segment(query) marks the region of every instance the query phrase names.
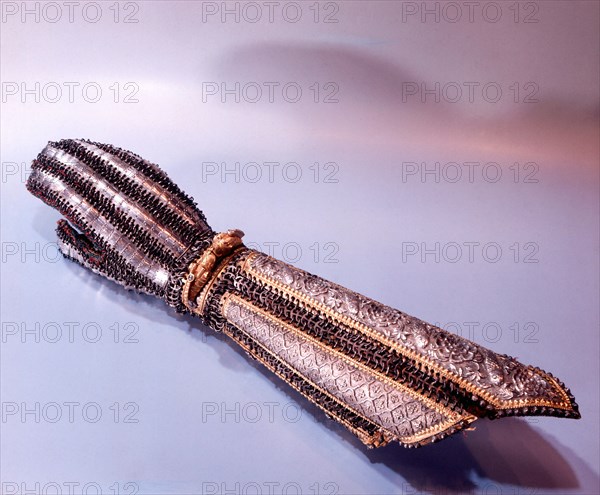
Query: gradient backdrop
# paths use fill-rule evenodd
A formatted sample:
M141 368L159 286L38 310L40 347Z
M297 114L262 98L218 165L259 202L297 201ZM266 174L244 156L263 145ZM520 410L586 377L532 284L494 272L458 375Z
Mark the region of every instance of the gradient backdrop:
M599 242L599 3L595 1L539 1L421 2L384 1L282 2L137 1L133 2L2 2L1 232L2 236L1 443L0 475L3 494L276 494L598 494L599 461ZM571 388L581 407L582 421L541 418L478 422L474 431L416 451L391 446L372 452L230 343L191 318L177 317L161 302L126 291L62 259L57 253L53 228L60 215L27 193L24 186L30 163L47 141L81 136L130 149L159 164L197 200L215 230L242 228L249 245L557 375Z

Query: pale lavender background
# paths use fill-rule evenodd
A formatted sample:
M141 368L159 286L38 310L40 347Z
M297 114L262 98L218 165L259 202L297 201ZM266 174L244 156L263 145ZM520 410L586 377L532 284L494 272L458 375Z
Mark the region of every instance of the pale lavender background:
M417 493L592 494L599 493L598 314L598 34L598 2L522 2L517 23L510 2L497 2L504 16L496 23L487 22L476 8L472 24L464 17L456 23L401 14L421 2L338 2L337 23L313 22L310 2L302 3L303 19L293 24L276 15L273 23L221 22L217 15L201 21L206 2L138 2L137 23L113 22L112 2L102 3L102 19L87 23L78 9L71 24L65 10L56 24L14 14L1 23L3 83L96 82L104 90L101 102L87 104L77 92L75 102L22 101L8 94L2 108L2 301L1 399L3 403L98 402L104 410L101 422L51 423L8 417L1 426L0 477L4 484L98 483L107 494L114 483L136 482L140 493L198 493L203 491L254 493L253 488L325 493L366 494ZM581 422L549 418L477 423L477 430L416 452L392 446L372 452L231 345L192 319L175 317L162 303L127 292L55 256L51 245L57 213L26 193L21 174L11 175L15 162L21 173L50 138L86 137L128 148L159 164L198 201L214 229L243 228L250 243L298 242L303 252L297 265L432 322L497 322L503 334L492 344L478 332L474 340L552 372L572 388L583 412ZM306 91L300 102L221 103L216 96L202 102L202 82L296 82ZM495 82L506 90L499 102L420 103L416 97L402 102L403 82ZM497 242L505 249L500 262L422 262L402 259L402 242ZM504 170L500 182L422 182L414 175L403 181L403 162L498 162ZM235 183L212 176L203 181L202 162L299 162L305 175L297 184L283 180ZM74 342L22 342L4 331L14 322L36 325L96 322L103 331L100 343ZM275 421L202 422L202 409L210 402L229 404L276 403ZM337 183L313 183L309 167L314 161L338 163ZM115 402L139 404L138 423L113 422L109 405ZM514 83L539 85L538 103L514 103L507 87ZM337 82L339 103L313 103L309 85ZM110 326L131 322L139 327L138 344L113 343ZM539 263L514 263L509 245L537 243ZM137 83L139 103L112 102L111 84ZM512 181L512 163L538 163L537 184ZM509 327L513 322L538 324L537 344L516 340ZM337 263L314 262L311 244L338 243ZM281 409L298 403L304 412L298 422L282 420ZM38 263L31 254L19 259L27 248L42 253ZM536 5L535 23L522 22Z

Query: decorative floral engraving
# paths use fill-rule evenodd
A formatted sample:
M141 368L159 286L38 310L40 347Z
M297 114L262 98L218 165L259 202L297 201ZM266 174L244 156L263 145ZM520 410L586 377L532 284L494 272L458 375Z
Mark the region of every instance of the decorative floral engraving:
M394 435L400 441L410 443L438 434L446 428L454 426L461 416L455 413L447 416L430 407L423 401L394 384L380 380L375 374L351 362L342 360L331 351L303 336L301 331L295 330L256 308L239 297L230 294L226 297L223 309L225 318L232 324L241 329L308 379L359 413L378 424Z
M455 335L333 283L327 281L261 253L256 253L248 259L247 268L250 272L284 285L333 311L342 317L364 326L397 348L417 355L425 365L436 367L447 371L451 379L468 382L477 392L498 406L515 406L542 405L569 408L570 403L565 391L544 373L520 363L510 356L497 354L462 337Z

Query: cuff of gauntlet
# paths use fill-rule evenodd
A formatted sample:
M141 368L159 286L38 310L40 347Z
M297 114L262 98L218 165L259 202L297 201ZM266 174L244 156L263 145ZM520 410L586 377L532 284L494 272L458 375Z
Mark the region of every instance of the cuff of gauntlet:
M548 373L520 363L511 357L497 354L476 344L261 253L238 246L216 260L205 252L190 267L190 273L197 273L207 259L213 270L192 304L188 299L188 310L200 316L211 327L228 335L246 350L251 357L258 360L337 421L345 426L368 446L379 446L395 440L406 446L420 446L443 438L464 428L479 417L492 418L507 415L540 414L567 417L579 417L577 406L568 389ZM189 292L196 278L192 277L184 286Z

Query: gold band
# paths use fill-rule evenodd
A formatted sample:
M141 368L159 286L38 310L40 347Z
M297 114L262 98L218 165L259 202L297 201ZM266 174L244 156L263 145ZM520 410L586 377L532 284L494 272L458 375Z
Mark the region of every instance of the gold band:
M202 289L206 286L213 276L215 269L221 260L230 255L236 250L243 245L242 238L244 234L241 230L233 229L218 234L213 238L212 243L202 254L199 258L190 264L187 275L183 281L184 283L182 291L182 303L193 313L198 313L198 306L196 300Z

